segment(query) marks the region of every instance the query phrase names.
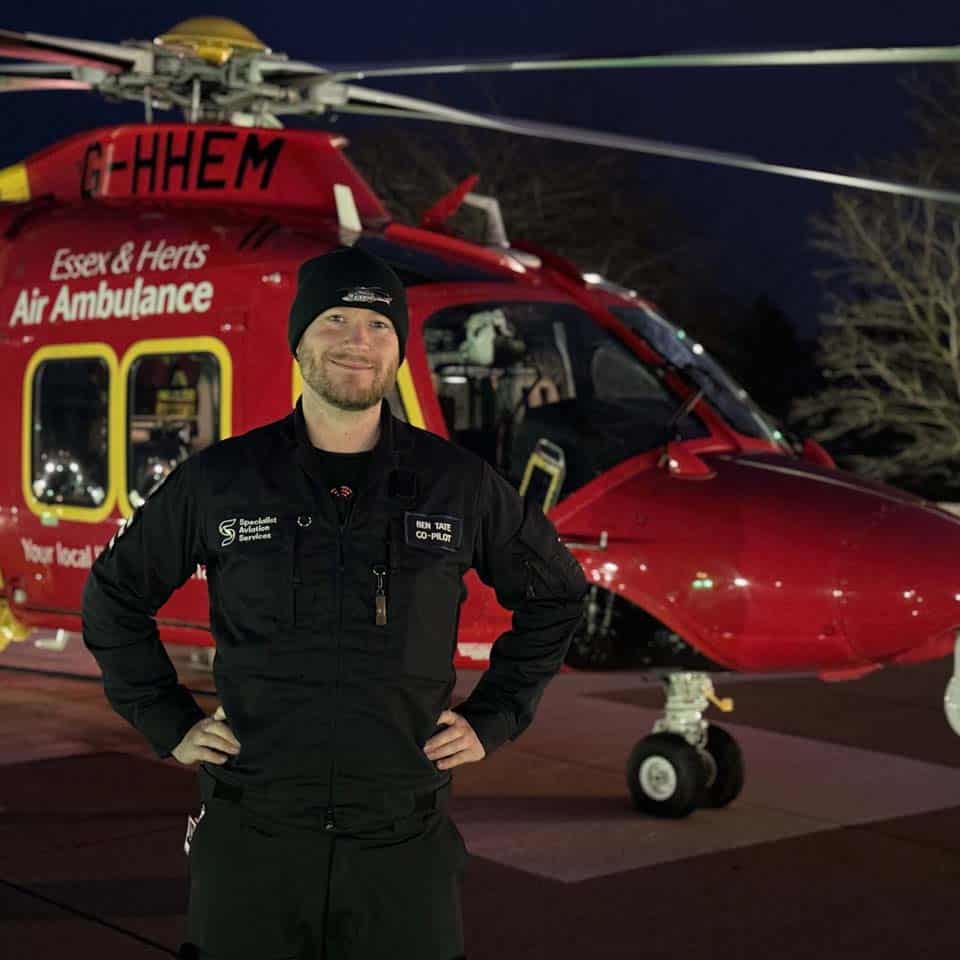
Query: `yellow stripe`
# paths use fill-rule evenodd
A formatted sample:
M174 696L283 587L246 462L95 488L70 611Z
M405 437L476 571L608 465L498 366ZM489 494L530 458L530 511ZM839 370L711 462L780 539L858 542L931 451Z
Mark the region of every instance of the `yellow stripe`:
M0 202L23 202L30 200L30 190L26 166L23 162L0 170Z
M397 386L409 424L421 428L425 428L425 422L408 363L405 359L398 371L397 378Z
M292 406L295 407L298 399L302 392L303 388L303 382L300 368L296 358L294 358L292 372Z

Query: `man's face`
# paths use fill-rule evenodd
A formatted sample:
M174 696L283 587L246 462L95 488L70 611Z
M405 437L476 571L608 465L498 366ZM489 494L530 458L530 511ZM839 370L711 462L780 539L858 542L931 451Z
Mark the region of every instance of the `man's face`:
M393 388L399 363L399 342L390 318L366 308L337 306L330 308L317 316L307 328L297 348L297 357L304 382L330 404L344 410L363 410L375 405Z

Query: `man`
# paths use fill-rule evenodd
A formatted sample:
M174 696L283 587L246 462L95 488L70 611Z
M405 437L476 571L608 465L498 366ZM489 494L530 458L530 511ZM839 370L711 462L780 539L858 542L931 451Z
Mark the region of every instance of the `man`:
M187 829L191 893L183 955L238 960L320 957L330 960L453 960L464 955L459 889L468 853L446 809L454 767L480 760L529 726L544 688L560 667L581 614L588 584L546 517L477 456L394 418L385 400L404 354L408 323L404 287L388 265L357 248L342 248L302 264L287 333L305 385L295 411L281 420L213 445L176 467L93 565L84 596L83 639L102 667L106 695L113 707L143 733L160 756L199 766L201 814ZM214 672L222 706L208 718L178 681L151 617L199 563L206 563L216 650ZM513 628L496 639L489 668L458 711L449 710L463 574L472 566L514 613Z

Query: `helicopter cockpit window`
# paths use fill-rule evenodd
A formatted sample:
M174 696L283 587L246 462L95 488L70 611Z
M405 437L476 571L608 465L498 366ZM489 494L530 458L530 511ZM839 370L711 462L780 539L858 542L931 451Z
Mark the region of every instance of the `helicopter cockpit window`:
M636 307L613 307L612 311L641 336L664 358L684 371L703 389L707 398L738 432L746 436L765 439L775 443L786 444L783 435L750 397L746 390L694 340L654 310L644 306Z
M655 372L588 315L572 304L500 301L459 305L443 309L426 320L423 333L434 386L452 440L484 457L518 488L531 483L531 460L561 464L559 500L621 461L661 445L680 402L660 381ZM675 427L682 438L709 435L695 415L687 415Z
M209 352L144 354L133 361L128 378L128 436L127 481L128 498L133 508L141 505L154 487L179 463L220 439L220 416L221 372L216 357Z
M34 496L40 503L98 508L104 501L108 485L108 444L109 368L103 358L65 358L42 361L38 366L33 383L31 466L31 485Z

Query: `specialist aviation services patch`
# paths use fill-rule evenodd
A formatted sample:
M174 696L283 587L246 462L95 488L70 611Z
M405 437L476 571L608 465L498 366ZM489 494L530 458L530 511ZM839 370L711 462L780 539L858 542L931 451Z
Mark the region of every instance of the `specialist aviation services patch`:
M447 515L425 514L404 512L405 542L409 545L455 551L460 548L462 540L462 518Z

